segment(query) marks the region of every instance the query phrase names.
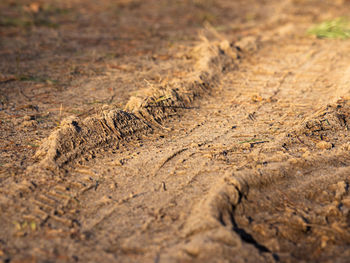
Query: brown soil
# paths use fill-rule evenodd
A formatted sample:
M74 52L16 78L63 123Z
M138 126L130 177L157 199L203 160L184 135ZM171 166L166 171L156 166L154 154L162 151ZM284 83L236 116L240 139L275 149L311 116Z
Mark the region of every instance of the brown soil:
M350 3L346 1L287 0L283 1L213 1L209 0L157 1L120 0L116 1L16 1L6 0L1 2L0 31L0 223L0 259L4 262L311 262L347 262L350 255L350 196L349 189L350 145L348 141L350 116L350 57L347 40L316 39L306 34L307 29L316 22L345 15L350 12Z

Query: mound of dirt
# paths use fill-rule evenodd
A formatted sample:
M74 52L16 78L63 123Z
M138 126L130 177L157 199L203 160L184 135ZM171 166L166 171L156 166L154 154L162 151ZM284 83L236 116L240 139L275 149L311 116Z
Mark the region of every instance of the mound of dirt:
M152 130L152 126L159 127L164 120L169 116L173 116L182 109L191 108L196 97L200 96L204 93L208 93L211 89L219 84L220 75L226 71L236 67L235 62L237 60L239 51L227 41L217 42L210 42L206 39L203 39L202 43L194 48L192 55L195 59L194 71L188 73L189 76L182 80L174 79L163 85L148 88L139 92L139 94L131 98L125 107L125 111L115 109L109 110L105 110L99 115L81 120L76 117L71 117L62 121L59 128L52 133L42 144L34 156L41 159L38 166L48 169L58 169L80 156L96 148L100 148L111 144L116 145L118 140L124 139L141 131L145 133ZM32 171L33 167L28 167L29 171Z

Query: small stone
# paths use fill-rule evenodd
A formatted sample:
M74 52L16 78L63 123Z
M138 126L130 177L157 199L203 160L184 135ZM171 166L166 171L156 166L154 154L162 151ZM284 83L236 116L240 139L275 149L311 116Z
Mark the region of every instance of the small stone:
M317 143L316 146L318 149L326 149L328 150L332 148L333 147L332 143L324 141L321 141Z

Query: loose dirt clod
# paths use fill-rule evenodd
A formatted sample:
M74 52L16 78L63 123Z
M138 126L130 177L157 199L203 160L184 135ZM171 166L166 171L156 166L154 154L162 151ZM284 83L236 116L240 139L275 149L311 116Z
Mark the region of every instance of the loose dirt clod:
M326 149L328 150L332 148L333 147L332 143L324 141L320 141L322 142L318 142L316 145L317 148L322 149Z

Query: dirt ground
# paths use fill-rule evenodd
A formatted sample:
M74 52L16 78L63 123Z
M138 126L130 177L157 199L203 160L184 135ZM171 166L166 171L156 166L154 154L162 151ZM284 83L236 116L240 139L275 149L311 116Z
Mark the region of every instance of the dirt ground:
M348 140L350 116L350 67L349 40L319 39L306 33L311 26L325 20L349 15L350 1L292 0L274 1L182 0L54 1L5 0L0 3L0 258L4 262L348 262L350 255L350 144Z

